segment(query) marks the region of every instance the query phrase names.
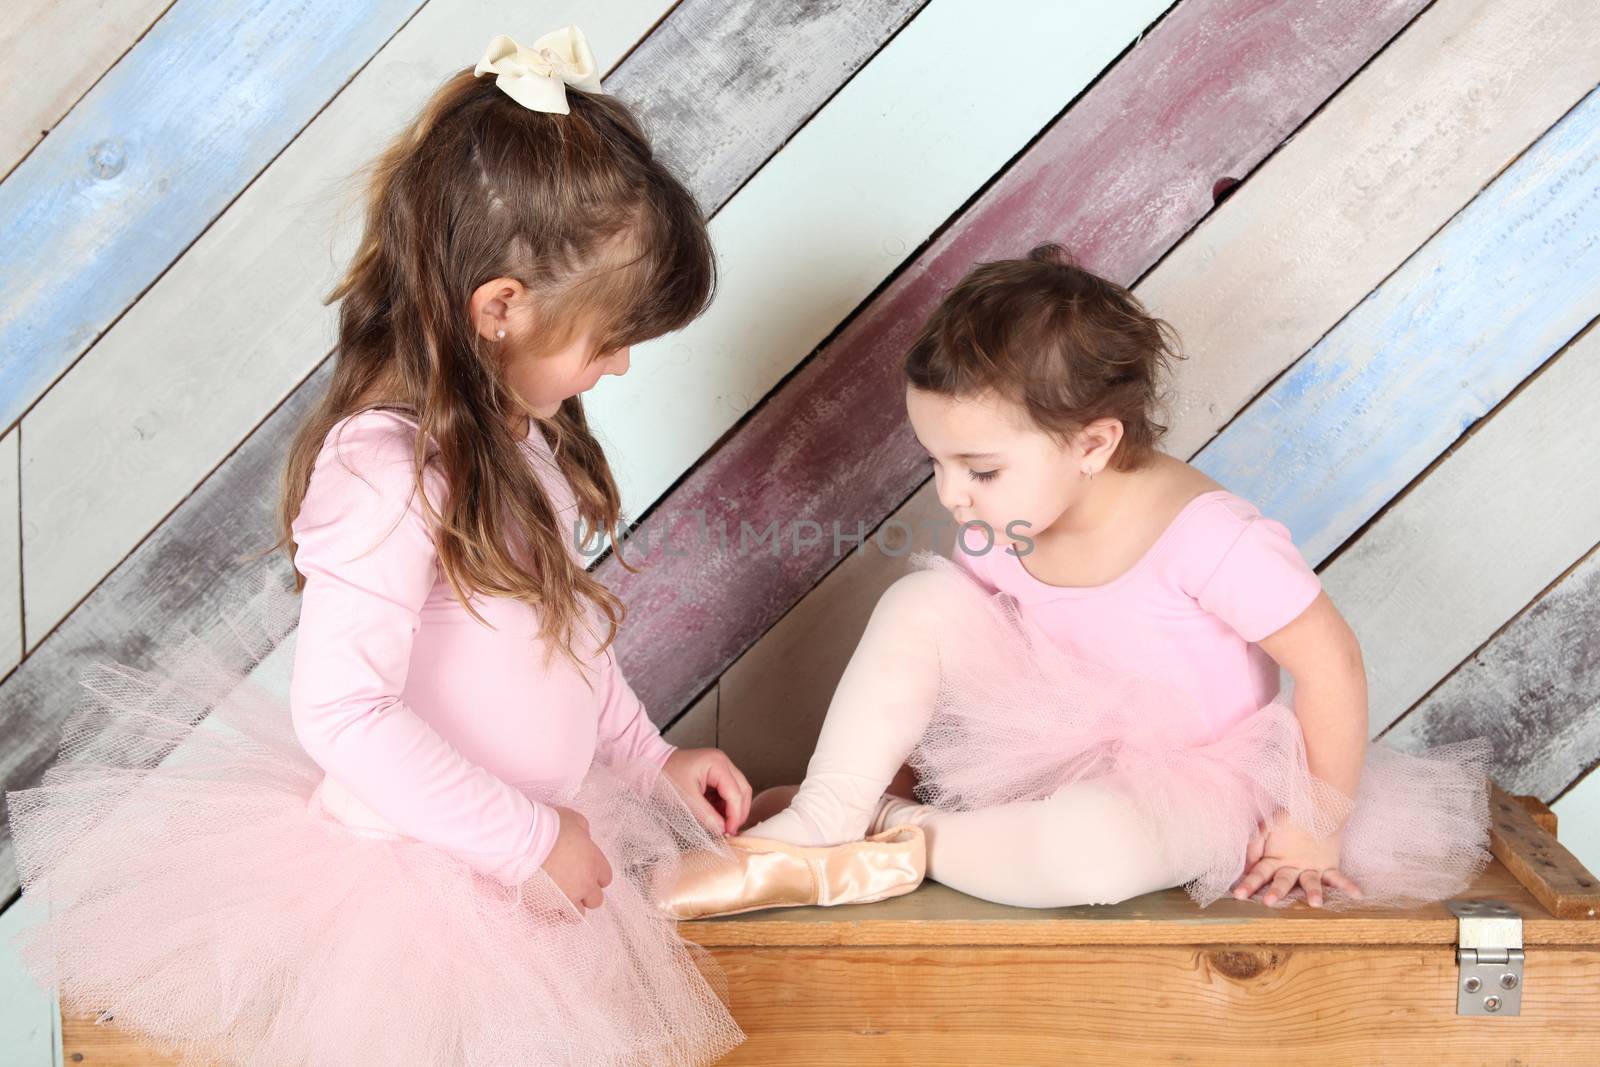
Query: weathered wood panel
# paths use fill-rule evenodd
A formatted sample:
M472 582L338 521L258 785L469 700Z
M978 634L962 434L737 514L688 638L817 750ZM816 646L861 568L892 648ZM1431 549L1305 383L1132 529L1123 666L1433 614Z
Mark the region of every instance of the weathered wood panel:
M91 661L112 660L148 670L157 666L151 656L158 642L171 640L180 626L202 632L215 622L230 593L240 588L222 580L222 575L241 575L240 558L263 547L262 532L271 528L276 501L273 491L284 460L277 443L308 412L316 394L305 389L272 414L268 424L272 432L256 434L226 460L221 471L182 503L172 517L121 564L0 686L0 734L7 742L0 750L0 779L8 790L35 784L55 756L59 722L77 702L81 674ZM8 824L0 841L0 900L19 886ZM276 560L287 583L289 564ZM224 664L243 673L249 663Z
M692 705L678 718L662 731L664 738L680 748L717 748L718 689L713 687Z
M1151 32L844 331L765 403L725 446L684 480L640 527L653 552L643 573L628 574L612 559L599 572L626 599L637 623L620 637L623 661L635 686L652 706L675 705L716 677L837 563L830 538L808 551L738 553L739 525L838 520L847 534L862 520L869 530L928 477L928 463L905 421L898 363L913 334L947 287L977 259L1018 254L1034 241L1066 236L1090 267L1131 282L1208 211L1215 177L1249 172L1397 31L1421 5L1386 3L1336 9L1189 2ZM662 555L663 536L693 547L697 510L728 528L735 551L697 550L680 559ZM1404 97L1429 128L1438 113L1417 94ZM1431 33L1407 54L1424 60L1438 39ZM1288 45L1303 38L1320 42L1314 51ZM634 562L644 557L638 545L623 549Z
M488 37L507 22L509 6L473 0L435 0L398 34L226 213L28 415L25 530L30 645L43 635L327 354L335 329L337 309L322 306L323 297L359 237L360 214L336 203L330 192L412 114L445 72L474 61ZM825 18L792 9L747 10L732 28L716 28L720 4L699 0L676 8L656 32L673 35L664 45L645 41L608 85L639 109L648 126L664 128L697 162L692 177L722 189L737 185L819 107L909 14L909 0L874 7L874 15ZM664 0L613 0L605 7L572 3L548 16L583 23L602 66L622 55L659 18ZM791 50L770 47L798 19L809 25ZM676 42L694 38L705 68L687 67ZM684 92L700 94L700 109L685 110ZM104 512L120 516L116 524L87 521Z
M12 942L24 929L37 923L37 910L12 906L0 913L0 1045L7 1067L51 1067L58 1064L60 1015L53 993L41 987L24 968Z
M644 115L653 142L710 214L720 209L775 151L772 130L799 130L929 0L881 0L867 5L845 0L810 0L806 3L778 5L738 0L682 0L606 83L606 88ZM656 72L679 71L677 79Z
M162 277L25 415L23 532L28 646L30 650L257 425L328 354L337 311L320 303L359 239L360 212L337 194L343 184L413 112L447 73L475 62L487 40L513 19L516 4L478 0L439 0L414 17L269 165L198 240L164 252ZM557 23L582 20L600 64L613 63L651 29L667 0L610 0L599 6L569 1L545 10ZM138 92L121 107L150 106ZM249 32L224 21L217 32ZM115 241L95 257L117 254ZM184 152L196 150L174 130Z
M1370 728L1409 744L1485 732L1496 739L1497 778L1508 790L1551 799L1600 755L1590 711L1600 687L1592 674L1600 630L1565 632L1569 623L1583 621L1583 586L1593 566L1572 568L1600 541L1600 470L1560 458L1600 455L1600 330L1591 328L1375 520L1362 537L1321 570L1324 585L1361 639L1368 669Z
M1427 12L1138 285L1140 297L1179 326L1192 359L1177 386L1180 402L1200 391L1200 401L1176 404L1169 451L1184 456L1229 419L1257 380L1270 380L1290 352L1302 351L1445 220L1512 156L1566 110L1562 93L1580 95L1600 72L1591 51L1574 37L1565 56L1553 55L1545 42L1561 36L1552 26L1520 21L1534 16L1534 6L1441 4ZM880 591L904 570L904 560L870 543L826 578L720 678L724 695L721 729L727 747L763 785L799 780L832 692ZM1500 595L1481 596L1459 581L1460 572L1482 573L1481 556L1468 541L1445 556L1423 591L1396 601L1407 608L1382 622L1361 614L1393 601L1385 594L1408 552L1424 553L1459 525L1479 484L1408 542L1381 572L1336 599L1366 639L1375 732L1388 724L1581 550L1585 520L1574 516L1564 527L1577 535L1519 555L1532 573ZM927 482L893 516L921 527L943 512ZM1430 626L1413 625L1410 613L1449 593ZM1484 92L1472 75L1492 70L1501 94ZM1371 160L1408 160L1376 181ZM930 547L948 554L949 535ZM1250 486L1221 479L1248 497ZM805 669L775 669L795 662Z
M1562 838L1566 846L1593 868L1600 859L1600 775L1591 767L1585 776L1552 804L1552 809L1559 815Z

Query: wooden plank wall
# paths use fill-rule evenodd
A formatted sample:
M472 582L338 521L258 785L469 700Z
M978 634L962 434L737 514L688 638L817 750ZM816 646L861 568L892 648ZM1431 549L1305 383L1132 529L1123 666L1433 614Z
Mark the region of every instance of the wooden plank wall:
M762 4L749 0L391 0L89 4L24 0L0 14L0 67L10 75L0 138L0 507L16 519L0 523L0 779L9 790L35 782L89 660L146 664L152 640L209 622L237 578L236 558L272 540L272 489L291 428L326 384L334 312L319 303L353 248L359 219L341 182L495 32L526 38L573 21L584 27L612 91L636 107L710 214L724 281L714 308L681 332L637 347L629 376L603 380L586 401L622 485L637 576L604 557L597 570L629 603L621 661L656 720L679 743L721 745L760 786L800 779L832 690L878 594L903 571L906 546L890 532L943 518L898 395L898 363L915 328L968 265L1058 239L1176 326L1185 344L1165 446L1284 522L1361 638L1368 662L1372 736L1414 746L1489 733L1502 787L1550 802L1569 848L1600 870L1600 472L1600 243L1600 10L1588 0L1137 0L1122 4L955 0ZM0 1045L46 1063L55 1042L44 996L0 954ZM780 551L666 553L702 523L782 527ZM8 834L0 833L0 902L17 888ZM1004 35L999 59L973 40L974 25ZM949 531L916 547L950 548Z

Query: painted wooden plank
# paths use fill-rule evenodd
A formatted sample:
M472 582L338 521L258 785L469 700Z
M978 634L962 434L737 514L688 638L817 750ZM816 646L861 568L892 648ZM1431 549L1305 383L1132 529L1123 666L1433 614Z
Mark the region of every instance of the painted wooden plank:
M1458 437L1579 331L1600 306L1600 90L1594 90L1280 379L1236 416L1232 424L1195 457L1193 464L1224 483L1249 486L1252 501L1288 526L1308 559L1324 559Z
M1386 740L1407 750L1485 735L1493 742L1496 782L1509 792L1553 800L1600 759L1600 554L1591 551L1452 672L1385 733ZM1600 537L1600 525L1588 528L1590 538Z
M505 2L435 0L409 24L128 313L29 413L25 499L28 632L34 643L197 484L328 351L338 311L321 303L334 278L329 262L344 263L359 236L360 213L339 211L328 195L336 180L356 170L419 105L453 64L472 61L508 18ZM638 108L647 125L678 138L698 165L690 176L704 203L720 206L717 189L736 187L834 92L848 72L840 63L864 63L915 9L910 0L829 14L768 6L746 8L725 28L723 0L695 0L679 5L606 84ZM603 5L567 2L545 12L554 24L581 22L603 68L623 55L654 25L666 0L610 0ZM680 44L695 39L707 72L687 79ZM699 96L699 109L686 109L686 84ZM770 42L792 36L796 47L774 50ZM88 521L99 514L116 514L116 524Z
M1167 7L1166 0L1132 0L1117 5L1032 3L1024 0L933 0L732 199L711 225L722 273L718 297L710 311L681 331L636 347L632 373L601 382L586 405L591 421L602 431L628 516L639 516L790 371L988 180ZM1008 43L1004 61L978 77L952 77L973 63L973 26L1004 25Z
M656 148L697 196L708 215L721 208L773 153L772 130L797 130L926 4L927 0L882 0L868 5L839 0L799 5L777 5L725 0L684 0L639 46L605 87L642 113ZM654 72L680 70L678 78L666 78Z
M809 550L741 554L736 547L741 522L760 530L772 522L839 521L844 532L875 527L895 502L909 497L928 476L928 463L906 424L898 364L913 335L945 290L976 260L1023 253L1035 241L1066 236L1088 266L1130 283L1207 213L1216 176L1248 173L1417 12L1420 3L1313 9L1190 1L1152 31L904 273L753 415L724 448L689 475L642 525L628 559L648 562L638 575L607 559L598 572L628 603L636 624L620 636L622 660L650 706L673 705L713 680L838 562L830 540ZM736 549L667 557L662 544L695 545L699 511L731 532ZM1412 121L1431 127L1439 111L1403 93L1397 126L1409 136ZM1403 57L1426 68L1437 37L1463 28L1458 17ZM1285 44L1302 38L1320 42L1309 51ZM1397 263L1415 244L1393 252Z
M415 10L420 0L287 0L177 0L141 41L86 95L0 187L0 287L8 296L0 311L0 349L11 357L0 365L0 427L15 422L292 138Z
M1600 774L1591 769L1587 775L1551 805L1559 819L1558 838L1591 872L1600 871Z
M1600 473L1590 464L1559 459L1600 455L1600 421L1593 418L1600 400L1600 332L1593 327L1386 510L1361 536L1321 570L1324 585L1361 639L1368 668L1370 724L1375 735L1394 723L1588 552L1600 536Z
M4 677L23 657L23 648L21 567L19 523L11 520L20 513L19 477L18 473L20 429L14 428L0 439L0 678Z
M0 181L49 132L83 94L129 49L168 7L173 0L134 0L110 5L94 0L13 0L0 10L0 70L7 72L7 106L0 114Z
M332 362L324 359L307 380L147 539L120 564L112 578L98 586L59 629L41 643L20 672L0 688L0 710L14 747L0 751L0 779L11 789L36 779L51 757L47 747L53 724L67 711L80 672L91 659L110 658L141 666L149 653L148 636L171 632L179 626L202 630L241 579L235 557L240 551L262 549L273 539L273 480L294 426L326 388ZM647 123L658 105L670 112L681 70L675 58L630 85ZM808 94L819 103L830 95L834 69L814 63L816 56L790 51L796 66L792 76L761 81L763 89L796 93L795 79L809 80ZM447 45L456 20L446 17L434 24L437 3L424 10L390 47L400 47L414 31ZM770 150L776 150L794 130L775 126L762 134ZM699 114L714 127L733 104L708 104ZM436 71L438 63L397 62L393 79L415 70ZM268 280L267 257L242 256L247 269ZM657 725L670 723L683 705L652 710ZM593 32L596 22L584 23L600 58L606 34ZM711 0L695 0L677 7L668 20ZM762 108L759 113L786 115L795 123L804 119L785 109ZM9 857L9 838L0 834L0 861ZM293 252L283 255L282 270L293 271ZM280 334L291 330L292 322L270 323ZM710 146L712 134L698 133L693 139ZM873 50L859 43L856 51L864 60ZM212 266L225 272L228 262L220 255ZM624 72L639 54L637 50L617 73ZM743 61L729 60L729 68L743 67ZM370 114L359 108L357 118L370 119ZM586 8L589 19L602 12ZM425 91L420 80L411 89ZM713 166L702 173L721 173Z

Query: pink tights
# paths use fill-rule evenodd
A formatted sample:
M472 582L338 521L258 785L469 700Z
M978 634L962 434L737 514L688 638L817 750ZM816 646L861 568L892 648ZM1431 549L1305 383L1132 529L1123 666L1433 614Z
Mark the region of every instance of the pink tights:
M923 827L928 847L928 876L967 894L1012 906L1053 907L1115 902L1182 883L1164 860L1163 844L1143 828L1124 786L1103 780L1075 782L1045 799L1010 803L973 811L949 813L883 793L921 736L931 715L939 673L933 627L958 608L944 575L915 570L892 585L880 599L836 689L804 779L789 807L741 833L804 845L825 845L855 840L890 825L912 821Z

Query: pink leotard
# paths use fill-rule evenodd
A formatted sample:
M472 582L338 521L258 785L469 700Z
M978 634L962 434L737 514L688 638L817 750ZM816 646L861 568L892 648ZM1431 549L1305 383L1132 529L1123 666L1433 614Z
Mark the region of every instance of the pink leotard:
M1060 646L1086 658L1155 676L1195 699L1208 721L1173 724L1199 744L1210 740L1278 695L1281 681L1278 664L1255 643L1299 616L1319 593L1322 583L1295 545L1286 526L1263 515L1253 504L1226 490L1212 490L1190 500L1140 560L1112 581L1097 586L1063 587L1043 583L1027 570L1026 560L1002 540L990 547L982 529L967 527L952 554L987 587L1014 596L1022 612Z
M546 662L536 609L512 598L473 596L472 604L494 629L477 622L459 603L437 565L434 543L413 485L412 461L416 424L398 412L370 409L345 418L330 431L317 460L301 510L292 525L297 568L306 576L291 687L291 709L296 736L327 774L311 803L359 832L408 836L441 847L506 885L517 884L539 869L555 842L560 823L555 809L526 795L524 789L561 788L580 782L597 752L612 758L644 757L660 767L676 748L663 739L621 672L611 649L597 658L598 642L577 628L578 653L591 667L592 688L559 651ZM521 446L559 515L564 542L582 566L571 532L576 503L536 423ZM424 483L436 511L444 504L442 475L429 468ZM591 629L603 639L600 612L589 604Z

